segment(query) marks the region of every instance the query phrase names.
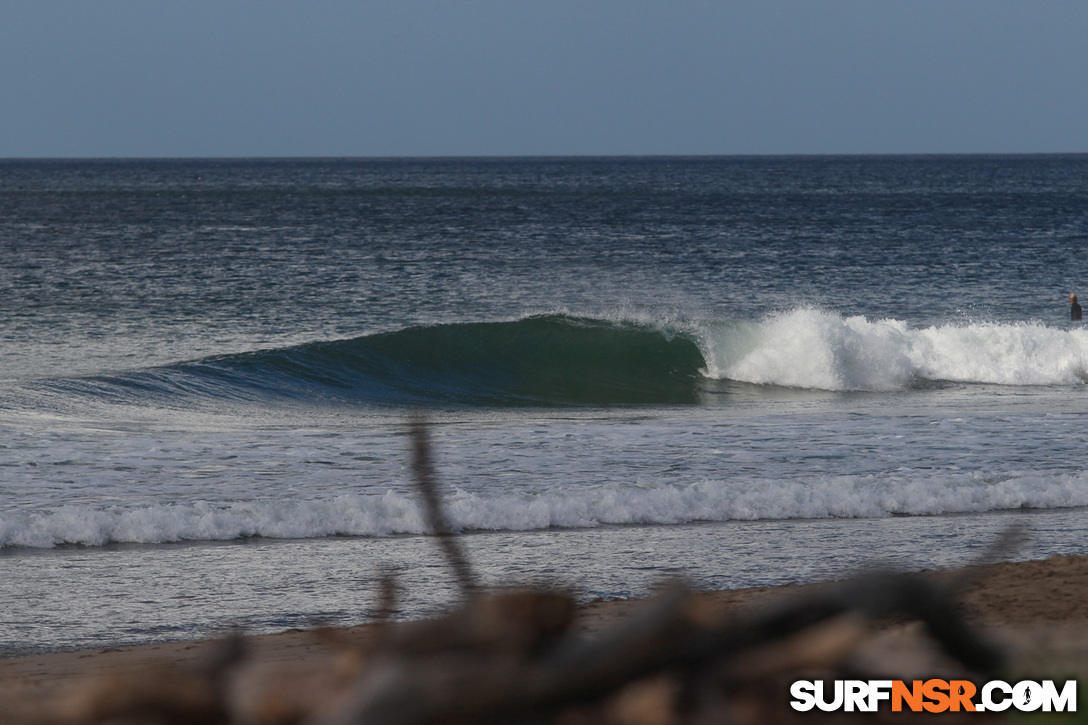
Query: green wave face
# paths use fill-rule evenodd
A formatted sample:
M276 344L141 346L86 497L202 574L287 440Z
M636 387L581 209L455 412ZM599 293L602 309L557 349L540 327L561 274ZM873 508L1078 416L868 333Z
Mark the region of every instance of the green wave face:
M647 325L551 315L498 323L465 323L415 327L346 340L312 343L295 347L224 356L106 379L100 377L96 383L130 395L173 395L257 399L267 397L305 398L319 402L412 406L425 405L482 406L595 406L696 403L704 360L696 343L688 337L668 333Z
M369 353L378 352L382 360L396 361L395 369L388 370L402 383L425 395L439 389L453 401L472 403L490 401L521 402L532 404L582 404L599 405L695 402L699 371L705 362L695 342L645 326L557 316L549 316L504 323L454 325L411 329L361 341Z

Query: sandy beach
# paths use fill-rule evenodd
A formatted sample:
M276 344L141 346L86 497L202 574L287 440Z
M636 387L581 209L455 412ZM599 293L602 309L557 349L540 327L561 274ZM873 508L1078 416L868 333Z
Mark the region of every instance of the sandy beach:
M966 583L957 599L967 620L1009 653L1010 672L1039 676L1060 671L1066 675L1088 671L1088 556L1062 556L1039 561L1008 562L957 570L927 572L926 577L965 577ZM207 641L151 644L120 649L65 652L11 658L0 661L0 701L8 703L41 703L95 681L145 676L149 672L186 670L214 657L222 642ZM379 632L375 626L366 624L350 628L318 631L290 630L282 633L244 638L245 655L252 671L304 673L331 672L344 667L344 653L365 651ZM704 593L723 617L741 616L782 601L812 593L826 584L807 584ZM594 601L578 607L574 627L590 638L623 622L646 603L638 600ZM920 629L917 623L893 623L885 627L884 637L914 636Z

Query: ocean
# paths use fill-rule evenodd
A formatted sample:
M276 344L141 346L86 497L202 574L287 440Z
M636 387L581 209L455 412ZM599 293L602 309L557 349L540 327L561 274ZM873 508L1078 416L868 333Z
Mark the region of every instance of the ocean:
M457 586L425 525L411 473L409 420L427 419L447 512L481 578L488 584L557 584L585 599L644 596L665 578L683 576L699 588L731 588L841 577L871 565L913 569L969 564L1011 525L1028 532L1012 559L1088 553L1088 328L1069 319L1068 293L1088 290L1088 156L1009 156L163 160L5 160L0 170L0 656L367 621L377 604L377 577L392 570L400 582L399 617L427 617L457 601Z

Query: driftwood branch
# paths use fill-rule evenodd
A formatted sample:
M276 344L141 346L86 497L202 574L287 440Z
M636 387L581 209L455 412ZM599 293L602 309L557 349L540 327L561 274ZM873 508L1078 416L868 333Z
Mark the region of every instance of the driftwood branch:
M422 725L426 723L485 723L506 721L521 713L546 713L611 696L633 681L667 672L691 672L739 663L754 650L783 641L847 614L858 614L873 618L897 616L921 619L948 653L975 671L993 671L1001 664L1001 654L975 634L956 612L945 587L917 575L874 575L795 600L755 616L708 624L701 615L698 595L684 587L673 587L624 624L593 640L565 637L540 656L526 661L479 652L437 657L424 662L390 659L381 670L379 688L372 679L360 682L343 708L315 721L313 725L349 725L355 723L390 725Z

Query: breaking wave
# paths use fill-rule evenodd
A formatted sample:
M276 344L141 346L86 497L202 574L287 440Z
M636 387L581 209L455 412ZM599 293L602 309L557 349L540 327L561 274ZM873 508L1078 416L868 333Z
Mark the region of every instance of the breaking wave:
M914 329L901 320L875 320L804 307L753 321L697 321L661 323L604 320L556 314L503 322L429 325L347 339L221 356L151 369L79 378L38 381L38 390L132 404L167 399L289 400L398 406L446 405L475 407L688 404L700 403L707 385L716 380L829 391L895 391L934 381L1022 386L1081 386L1088 378L1088 328L1061 329L1034 322L957 322Z
M929 476L906 472L888 476L830 476L807 480L702 481L688 485L608 485L582 490L557 489L534 494L453 492L445 499L449 518L458 530L523 531L630 524L673 524L698 521L883 517L895 515L928 515L999 510L1060 508L1088 505L1088 473L1066 474L1021 473L995 480L978 473ZM126 507L93 508L67 505L48 511L0 514L0 547L46 548L67 544L98 546L110 543L152 543L229 540L251 537L298 539L337 536L385 536L428 532L414 495L389 490L381 494L347 494L324 500L269 500L245 502L199 502Z
M1080 385L1088 378L1088 329L1065 330L1034 323L957 323L914 329L900 320L869 320L863 316L847 317L816 309L800 309L772 316L758 323L712 326L701 337L708 377L752 383L814 389L884 391L903 389L921 381L975 383L1005 385Z

